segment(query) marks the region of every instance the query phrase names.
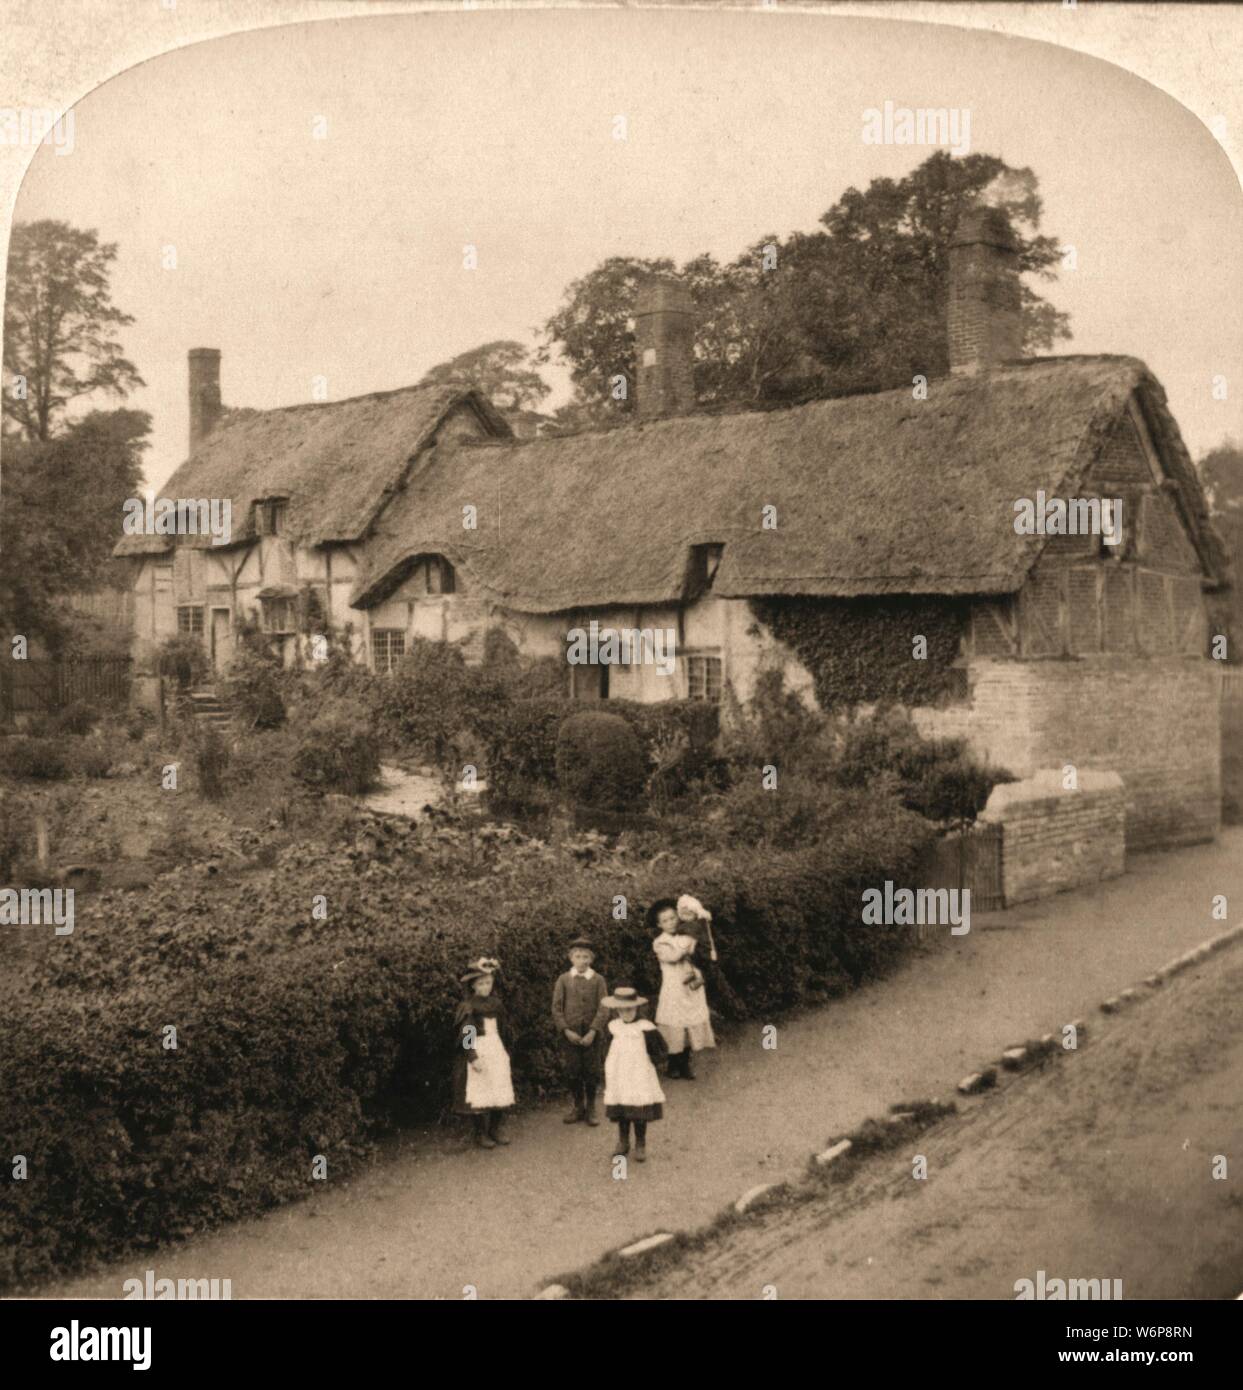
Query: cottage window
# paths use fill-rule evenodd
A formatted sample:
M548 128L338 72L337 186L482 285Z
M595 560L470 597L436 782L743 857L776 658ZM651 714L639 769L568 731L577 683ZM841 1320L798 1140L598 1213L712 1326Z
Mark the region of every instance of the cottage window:
M452 565L442 557L432 557L427 561L426 576L426 592L430 595L446 595L455 593L455 573Z
M688 698L719 703L721 699L723 674L721 658L717 656L691 655L686 657L687 681Z
M371 640L374 670L389 673L395 669L405 652L405 632L399 629L372 629Z
M297 628L297 615L296 600L291 597L268 597L261 599L263 631L274 634L287 634L295 632Z
M204 631L204 607L200 605L180 605L177 609L177 630L179 635L202 638Z

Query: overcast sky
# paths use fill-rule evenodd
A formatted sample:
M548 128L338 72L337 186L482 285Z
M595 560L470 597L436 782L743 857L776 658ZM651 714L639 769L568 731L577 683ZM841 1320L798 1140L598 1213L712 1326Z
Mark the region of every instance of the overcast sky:
M119 244L113 298L136 318L124 345L149 385L129 401L155 417L147 477L157 488L186 453L186 349L220 347L225 403L265 408L308 400L320 375L332 399L412 384L433 364L493 338L533 340L569 282L611 255L731 258L763 234L808 230L847 187L909 172L931 149L863 143L863 110L884 105L970 108L972 148L1036 170L1045 202L1043 230L1076 248L1079 267L1040 292L1070 313L1074 339L1058 351L1127 353L1143 358L1164 383L1193 455L1243 431L1243 255L1239 182L1209 131L1174 100L1115 67L1044 44L929 25L766 12L469 12L300 24L196 45L134 68L101 87L76 106L72 155L41 147L18 198L16 219L61 218ZM465 244L478 247L478 269L463 269ZM1216 375L1227 377L1229 399L1212 398ZM616 116L625 116L627 139L615 140ZM176 269L162 268L167 246L175 247Z

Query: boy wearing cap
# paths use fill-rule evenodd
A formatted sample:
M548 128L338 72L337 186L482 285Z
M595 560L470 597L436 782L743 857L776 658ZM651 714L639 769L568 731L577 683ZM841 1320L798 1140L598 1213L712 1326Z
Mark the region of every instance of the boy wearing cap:
M580 936L569 944L568 952L571 969L558 977L553 990L552 1016L558 1035L566 1083L571 1095L572 1108L563 1121L568 1124L585 1120L589 1126L599 1125L596 1097L602 1074L603 1035L608 1019L604 1001L608 991L605 981L593 968L594 946L590 940Z

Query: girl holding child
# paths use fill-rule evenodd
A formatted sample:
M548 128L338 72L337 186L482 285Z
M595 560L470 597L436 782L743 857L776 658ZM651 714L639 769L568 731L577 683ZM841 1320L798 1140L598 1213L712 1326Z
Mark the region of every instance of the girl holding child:
M660 963L662 980L655 1020L667 1046L669 1058L667 1075L671 1078L695 1079L691 1053L715 1046L702 972L695 965L692 958L699 944L696 932L700 925L710 923L710 915L700 902L690 895L684 895L676 901L668 898L657 901L648 911L648 923L656 932L652 948Z

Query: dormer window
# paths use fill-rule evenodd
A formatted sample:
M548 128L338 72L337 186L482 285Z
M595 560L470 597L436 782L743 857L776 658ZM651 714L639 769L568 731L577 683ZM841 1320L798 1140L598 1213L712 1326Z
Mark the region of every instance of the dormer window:
M454 568L443 556L429 556L425 562L426 568L426 594L431 595L446 595L455 593L456 582Z
M282 497L273 497L254 501L254 527L256 535L278 535L284 532L289 499Z
M722 543L705 543L692 546L689 582L689 598L693 599L710 590L720 564L724 548Z

